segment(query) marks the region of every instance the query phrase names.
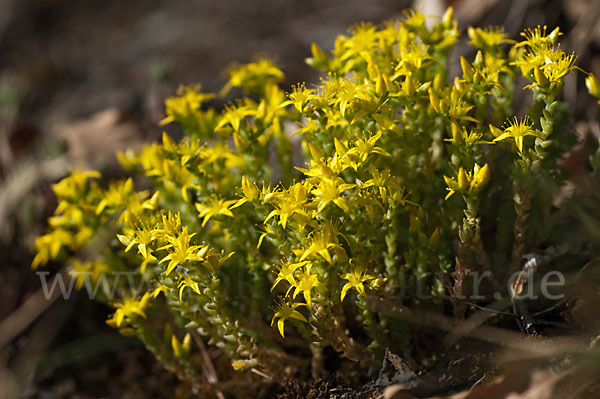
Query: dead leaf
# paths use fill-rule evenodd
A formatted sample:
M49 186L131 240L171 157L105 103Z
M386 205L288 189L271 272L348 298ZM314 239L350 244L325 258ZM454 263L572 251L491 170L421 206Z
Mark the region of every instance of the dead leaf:
M69 153L75 163L79 166L97 169L101 167L113 167L117 165L116 152L131 148L135 149L140 147L143 142L138 124L133 120L128 118L119 110L115 108L109 108L93 115L87 119L68 122L56 126L53 130L52 136L66 141L69 148Z
M497 379L492 384L476 387L470 390L437 399L553 399L557 398L555 389L560 381L570 374L571 370L557 374L553 374L547 371L543 371L537 370L529 371L524 367L520 367Z

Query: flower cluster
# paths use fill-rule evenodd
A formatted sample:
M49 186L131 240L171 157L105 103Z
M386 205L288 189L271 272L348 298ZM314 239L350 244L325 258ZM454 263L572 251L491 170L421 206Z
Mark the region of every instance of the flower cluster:
M545 27L526 31L522 42L511 42L501 28L469 28L468 33L477 52L472 60L460 57L462 74L451 79L447 71L450 50L460 34L451 9L430 28L419 12L407 12L404 21L353 26L348 36L339 36L330 56L314 44L308 63L324 72L319 85L297 84L286 93L280 86L284 73L267 59L231 68L222 94L236 87L248 95L217 110L206 105L214 97L197 86L185 87L166 101L166 117L161 123L178 123L186 134L179 143L164 133L162 142L149 145L136 154L129 151L118 156L125 169L142 176L149 191L136 191L132 179L100 185L98 172L75 172L54 186L59 204L46 235L37 238L34 268L55 259L69 261L75 276L88 271L96 281L103 272L138 271L141 283L135 291L117 281L116 297L100 297L117 309L107 323L141 339L161 361L184 378L199 379L189 332L223 348L236 369L257 368L276 376L303 366L296 347L303 344L312 351L317 370L323 348L330 346L347 358L369 366L380 359L385 348L405 353L410 344L409 324L393 309L384 309L380 303L407 304L424 292L442 307L448 293L456 316L465 315L460 298L468 294L470 273L486 269L503 276L527 245L552 244L552 225L528 239L527 226L534 204L550 213L552 198L536 192L535 179L560 186L563 175L554 172L563 148L552 133L564 114L562 105L555 100L576 59L557 48L558 29L547 34ZM529 80L536 104L528 115L519 119L512 113L512 98L520 75ZM483 237L480 230L482 220L494 226L497 234ZM600 96L599 83L590 74L587 83L593 95ZM77 261L82 249L94 256ZM156 335L158 324L168 338ZM298 334L303 340L281 339Z

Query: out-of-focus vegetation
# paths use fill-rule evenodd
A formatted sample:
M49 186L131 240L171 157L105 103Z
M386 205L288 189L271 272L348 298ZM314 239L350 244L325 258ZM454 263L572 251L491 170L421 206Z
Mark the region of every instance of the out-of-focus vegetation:
M378 376L361 393L406 379L418 388L410 393L423 398L436 391L415 374L426 369L440 393L470 385L483 376L504 375L508 385L517 385L501 361L487 359L507 347L563 363L558 374L541 374L551 395L577 369L587 377L593 368L564 363L572 357L595 360L594 352L584 349L597 334L597 296L586 280L595 281L594 247L598 240L597 139L596 105L579 92L596 84L582 72L571 74L575 61L567 50L579 49L578 65L593 71L593 44L594 27L574 1L567 18L579 22L560 39L553 30L529 32L528 45L513 46L509 39L517 39L514 18L507 19L505 36L499 29L469 30L467 39L482 55L458 42L454 54L445 50L458 36L452 31L426 31L413 18L407 30L420 38L404 57L424 48L420 68L365 54L386 46L385 33L366 25L354 29L354 36L338 40L332 57L313 46L312 66L328 71L321 86L288 86L278 68L267 62L231 69L225 103L245 90L250 99L228 105L192 86L167 102L167 122L176 121L190 139L179 143L166 136L161 145L150 146L124 163L132 167L135 160L152 181L136 178L137 194L127 179L109 186L84 183L57 185L63 213L51 223L72 233L49 239L38 263L68 248L76 254L63 270L60 262L51 262L49 271L68 280L65 270L80 272L74 283L83 288L104 272L134 270L137 249L145 273L152 276L155 301L124 286L117 299L104 300L118 308L110 321L125 334L137 334L182 381L179 396L186 391L226 396L250 390L259 396L274 375L293 375L297 381L338 372L342 382L357 374ZM122 362L139 374L142 353L131 340L107 336L98 321L109 311L80 298L75 304L77 314L92 312L90 318L72 315L73 300L51 304L37 288L41 277L23 274L28 247L41 230L40 215L53 209L53 195L42 184L66 173L68 156L111 175L120 173L110 158L115 150L141 146L140 129L152 132L145 139L159 136L151 121L161 119L160 99L177 78L178 69L161 62L149 69L155 78L142 103L116 101L121 110L108 110L84 121L55 123L54 139L48 139L39 121L53 119L53 112L36 113L35 92L18 80L6 79L2 89L6 127L3 166L3 234L10 260L2 275L6 309L0 332L11 374L4 380L26 386L45 379L47 387L61 379L82 387L81 375L64 379L59 371L114 350L125 353ZM505 278L531 263L521 259L526 254L541 267L531 275L526 267L512 288L520 289L544 271L559 269L567 276L563 300L535 301L512 299ZM523 334L542 334L550 338L576 332L577 338L560 347L553 340L521 345L518 330ZM473 272L490 270L494 277L483 280L483 297L473 301L460 298L472 292ZM175 259L184 232L187 225L188 253L207 268L193 268L188 258ZM336 385L329 380L323 385L290 387L288 395L331 390ZM153 392L168 392L175 384L166 373L157 372ZM463 358L478 359L450 369L454 384L443 384L440 369ZM530 21L541 14L512 6L504 16ZM459 339L463 348L442 354L432 344L448 333L446 349ZM160 234L162 219L177 224L177 211L183 223L176 235ZM563 42L541 58L536 38ZM52 339L61 318L78 327ZM476 8L459 5L458 18L479 18ZM327 346L367 367L358 373ZM520 392L536 389L536 374L522 372L532 383ZM163 319L163 295L175 312ZM287 134L301 128L302 148ZM222 251L224 263L199 252ZM232 373L227 358L250 373ZM85 198L75 201L68 188L85 192ZM286 297L271 311L268 298ZM194 76L216 91L215 80ZM478 350L468 336L489 343ZM203 334L213 337L214 346L204 347ZM369 49L369 35L384 39ZM168 125L169 136L179 137L181 130ZM49 306L48 310L30 330L26 327ZM110 395L129 390L115 383ZM433 295L434 301L418 299L420 294ZM140 226L137 215L152 218ZM56 143L56 137L67 142L68 150ZM396 302L399 291L411 298ZM418 134L425 131L439 132L434 137ZM191 313L210 312L194 320ZM138 200L141 214L129 203ZM112 374L108 358L105 379ZM580 386L593 387L593 377ZM498 53L489 42L499 40ZM24 296L23 306L11 313ZM316 245L321 233L323 249ZM150 241L141 243L145 231Z

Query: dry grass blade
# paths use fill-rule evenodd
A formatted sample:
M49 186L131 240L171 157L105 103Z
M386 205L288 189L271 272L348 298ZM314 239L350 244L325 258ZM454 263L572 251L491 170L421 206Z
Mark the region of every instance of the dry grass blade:
M17 309L6 318L0 322L0 349L7 344L24 330L61 296L61 290L53 290L48 298L44 289L42 287L32 295ZM56 280L67 278L67 273L63 270L54 276L49 285L54 286Z
M194 340L199 348L201 352L203 363L202 365L203 371L207 378L209 383L213 385L219 382L217 373L211 358L203 341L201 336L196 331L192 331L192 336ZM215 393L219 399L223 399L225 398L222 391L216 388Z

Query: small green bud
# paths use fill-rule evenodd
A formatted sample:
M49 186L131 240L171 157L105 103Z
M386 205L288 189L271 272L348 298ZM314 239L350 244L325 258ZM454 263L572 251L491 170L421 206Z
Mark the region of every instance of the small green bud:
M546 110L552 114L553 113L554 113L559 104L559 102L558 101L554 101L548 104L547 104L544 110Z
M186 324L185 324L184 328L190 330L199 328L199 324L198 323L194 321L191 321Z

